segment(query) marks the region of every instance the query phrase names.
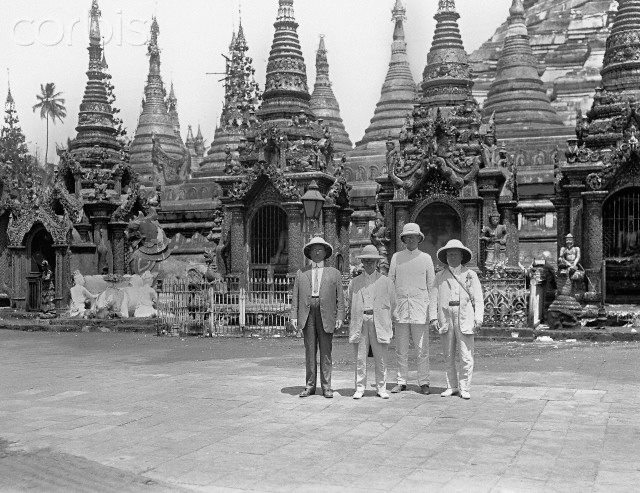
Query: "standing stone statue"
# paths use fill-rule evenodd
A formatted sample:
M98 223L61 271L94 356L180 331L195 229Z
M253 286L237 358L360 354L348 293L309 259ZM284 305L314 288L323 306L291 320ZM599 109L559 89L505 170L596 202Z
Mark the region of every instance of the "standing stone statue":
M40 318L56 318L55 305L55 287L53 273L47 260L43 260L42 263L41 292L41 311Z
M500 224L500 215L496 209L489 214L489 225L483 227L482 234L480 239L485 245L486 256L485 259L485 268L489 270L495 270L503 267L506 263L506 244L507 228L502 224Z

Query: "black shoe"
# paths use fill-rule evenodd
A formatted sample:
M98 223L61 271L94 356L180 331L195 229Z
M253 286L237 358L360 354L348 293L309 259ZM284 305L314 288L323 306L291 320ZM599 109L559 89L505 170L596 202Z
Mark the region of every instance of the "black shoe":
M429 395L430 393L430 388L428 384L424 384L420 386L420 392L425 395Z
M315 394L316 389L314 388L305 388L299 395L299 397L307 397Z
M329 389L325 389L323 392L324 397L327 398L333 398L333 390Z
M404 391L406 391L407 387L405 384L399 384L397 385L391 389L391 393L398 393Z

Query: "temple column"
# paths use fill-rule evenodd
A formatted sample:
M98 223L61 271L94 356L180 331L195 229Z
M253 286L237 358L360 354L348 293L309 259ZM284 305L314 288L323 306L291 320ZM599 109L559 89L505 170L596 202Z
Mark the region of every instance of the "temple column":
M472 253L472 257L467 266L472 269L477 270L480 250L480 209L483 202L481 198L460 199L464 208L463 227L463 236L462 240L465 246L470 249Z
M564 244L564 238L569 232L569 227L570 223L569 218L569 201L564 197L557 197L552 200L556 210L557 232L557 245L556 258L559 254L560 249Z
M338 225L340 249L342 254L343 262L341 266L336 265L337 269L341 267L341 273L346 274L350 272L350 246L351 248L350 234L351 218L354 212L353 209L341 209L338 214Z
M54 275L55 293L55 303L56 309L63 309L67 303L70 297L69 291L70 289L70 279L71 275L70 268L70 259L68 253L69 249L69 245L65 244L53 244L56 259L56 263Z
M593 288L596 292L600 292L603 256L603 236L602 213L602 205L609 192L607 191L592 191L581 193L585 203L584 222L583 247L581 251L581 262L585 270L587 276L593 284ZM587 288L591 291L591 286Z
M11 296L12 302L15 307L22 310L26 310L26 286L27 282L26 275L26 246L18 245L13 245L8 247L11 253L11 287L12 291Z
M127 223L121 222L111 223L111 238L113 257L113 273L122 275L126 273L127 269L126 262L126 246L125 231L127 227Z
M395 212L395 218L393 226L393 232L395 240L395 250L400 251L404 249L404 245L400 237L400 235L404 226L408 221L409 213L409 208L413 205L413 201L408 199L396 199L391 201Z
M581 185L568 185L565 187L569 192L569 224L568 233L573 233L575 245L584 248L583 241L582 225L583 211L583 200L581 194L585 187ZM563 237L562 246L564 243L564 239Z
M304 256L303 251L304 243L303 220L304 213L302 202L288 202L281 205L287 213L288 227L288 241L289 255L288 260L289 264L288 269L289 274L294 274L304 266Z
M338 225L336 221L336 215L338 207L334 205L328 205L323 208L323 216L324 238L333 248L333 255L327 260L329 265L335 265L335 256L340 250L338 242Z
M501 205L503 213L504 223L507 232L506 241L507 267L517 267L519 264L519 242L517 218L517 214L515 210L518 202L514 201L502 203Z
M233 275L237 275L241 277L241 283L248 275L248 246L246 242L245 229L245 206L242 204L231 204L226 207L231 211L230 236L230 245L229 249L230 259L230 270Z

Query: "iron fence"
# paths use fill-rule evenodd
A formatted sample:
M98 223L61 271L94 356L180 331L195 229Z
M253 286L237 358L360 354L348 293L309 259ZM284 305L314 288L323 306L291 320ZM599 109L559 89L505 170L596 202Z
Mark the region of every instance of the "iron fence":
M292 278L286 276L266 279L261 277L249 278L246 288L242 287L239 277L228 277L222 282L217 283L180 281L164 283L158 292L158 332L162 334L217 336L249 336L254 335L276 337L285 335L289 322L289 313L291 305L291 294Z

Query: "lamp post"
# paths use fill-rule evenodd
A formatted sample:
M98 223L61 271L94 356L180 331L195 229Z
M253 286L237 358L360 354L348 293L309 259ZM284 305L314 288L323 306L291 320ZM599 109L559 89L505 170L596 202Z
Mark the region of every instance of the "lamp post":
M310 235L313 236L314 230L318 230L318 220L322 211L325 199L320 192L316 182L314 179L309 185L306 192L301 198L306 218L311 221L311 227L309 230Z

